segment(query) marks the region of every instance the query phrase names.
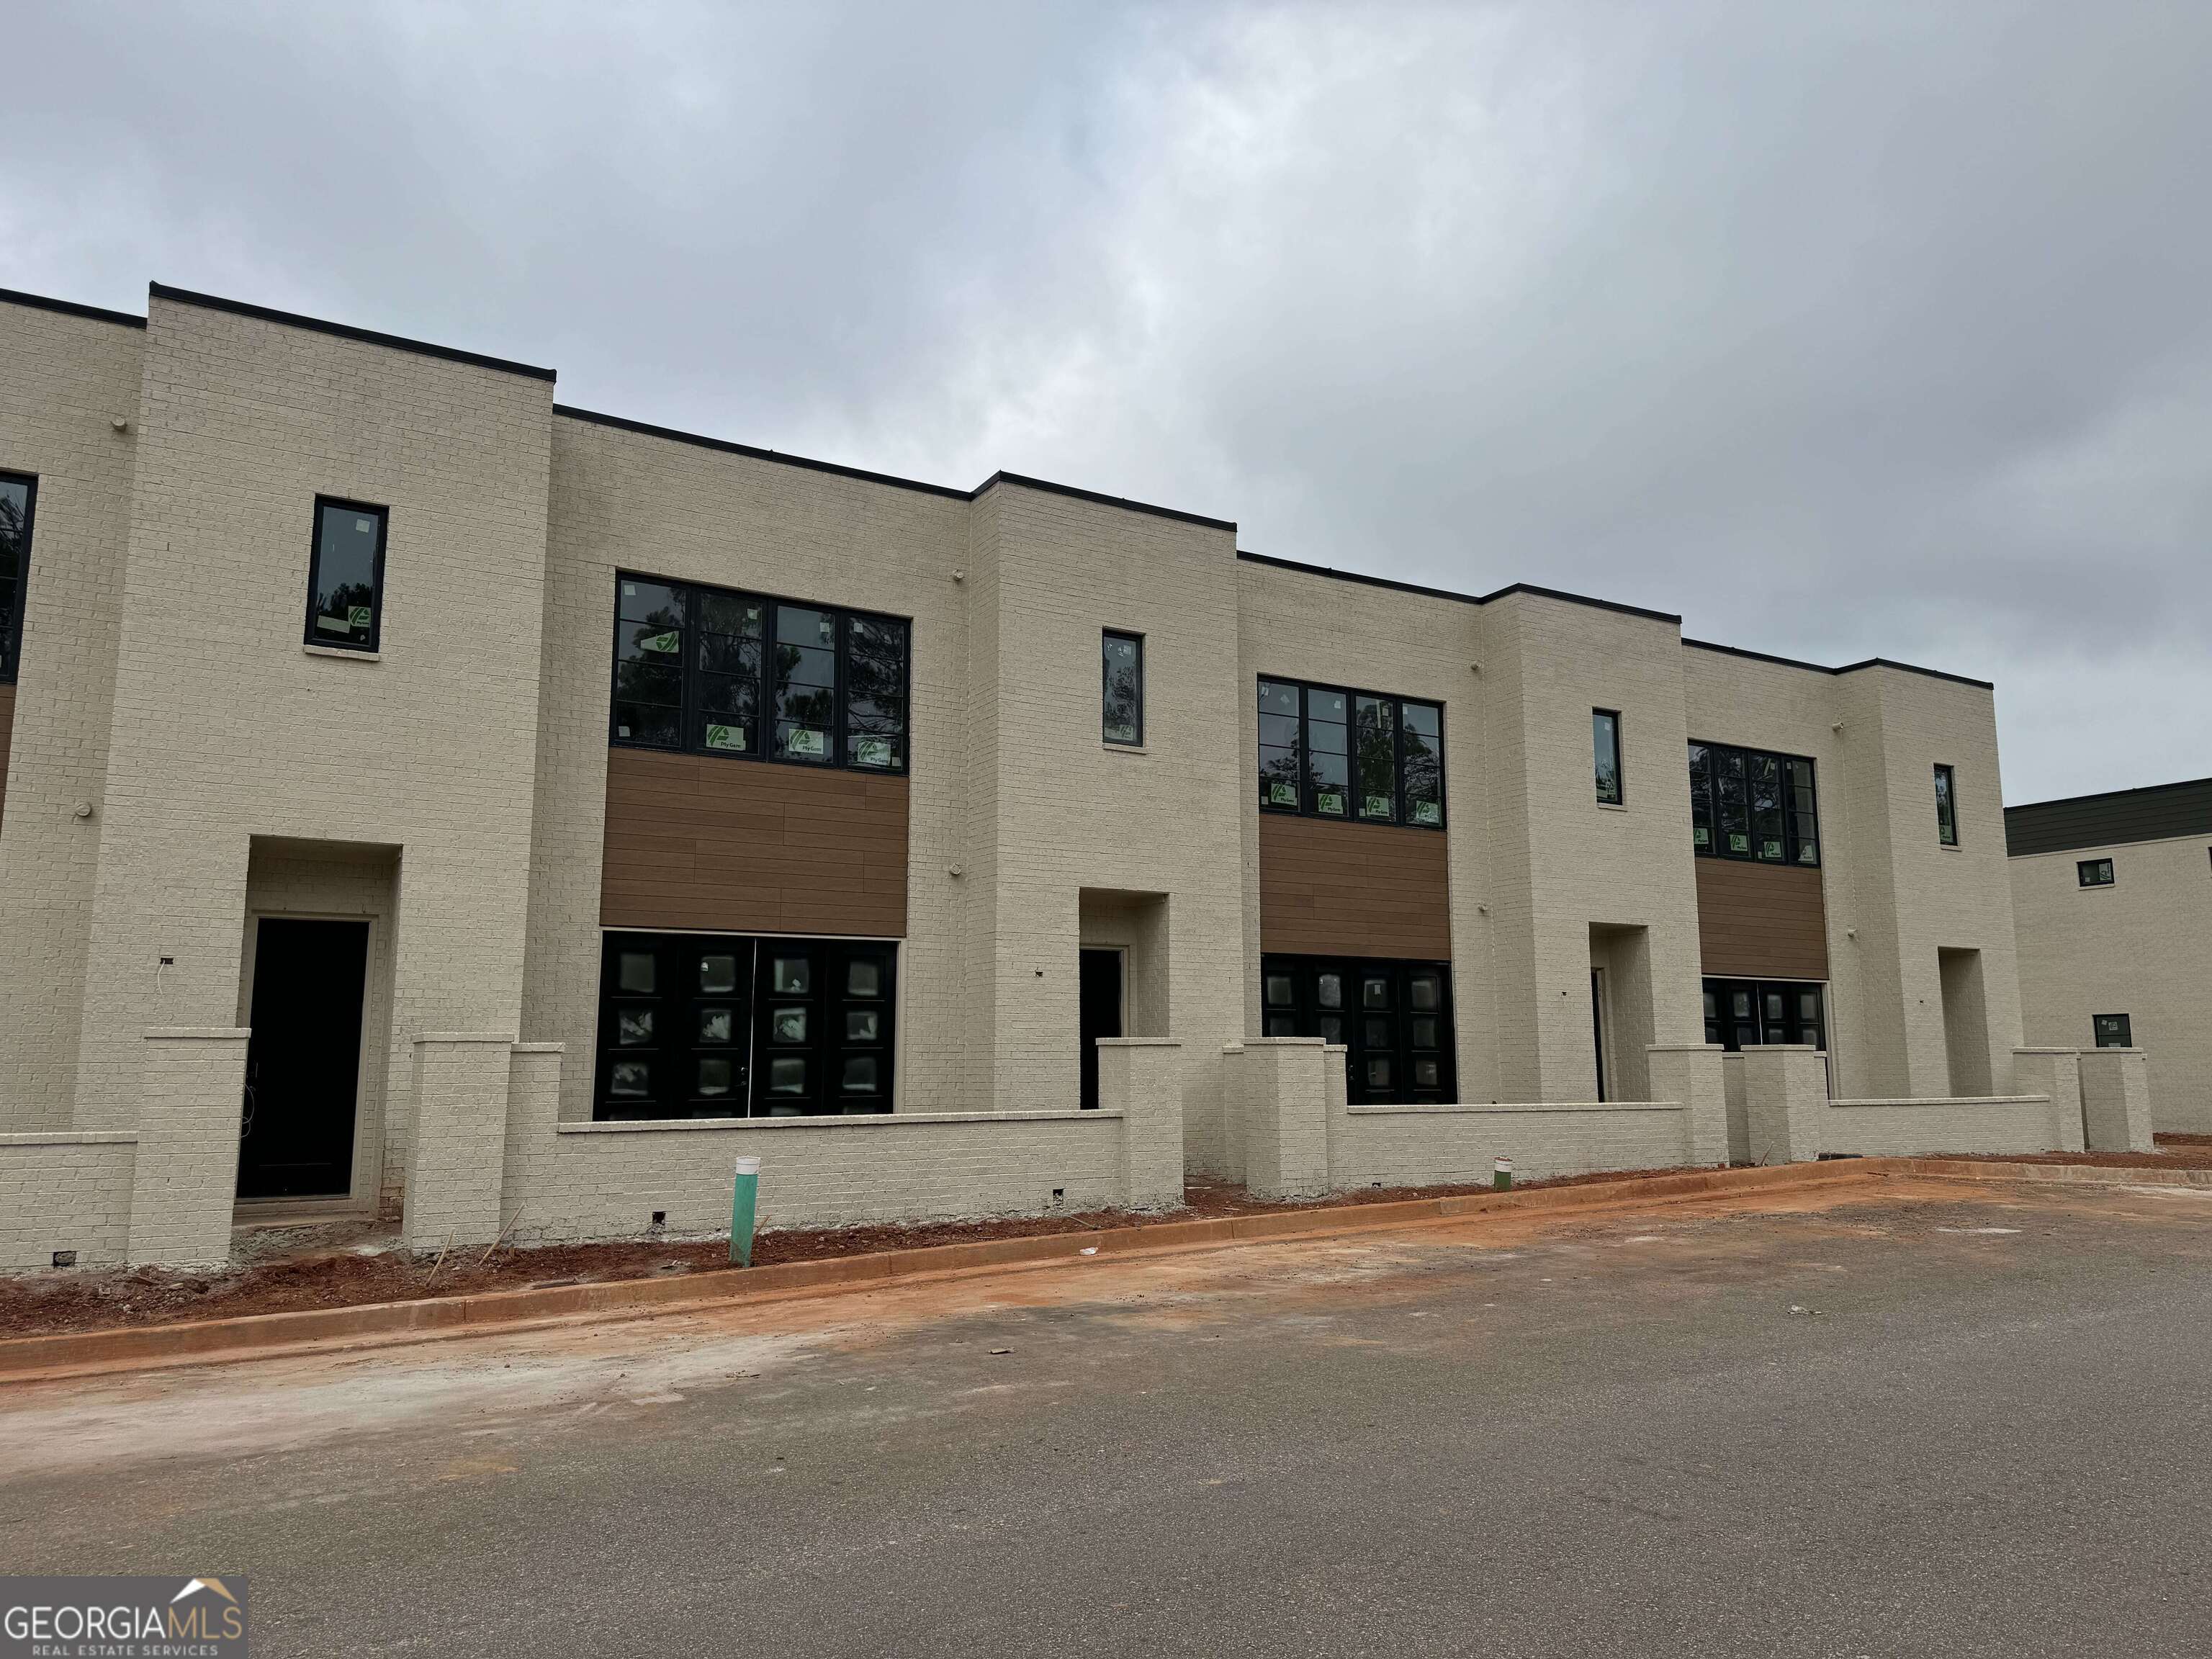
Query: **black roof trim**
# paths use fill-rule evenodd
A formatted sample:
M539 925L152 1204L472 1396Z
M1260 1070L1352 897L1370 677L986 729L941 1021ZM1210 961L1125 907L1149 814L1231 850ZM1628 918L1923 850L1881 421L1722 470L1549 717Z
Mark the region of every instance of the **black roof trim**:
M2008 806L2004 811L2008 854L2014 857L2154 841L2212 836L2212 777Z
M1481 606L1518 592L1668 623L1680 625L1680 616L1525 583L1516 583L1480 596L1238 550L1239 560L1282 569L1473 605Z
M1837 676L1875 667L1883 667L1993 691L1992 682L1877 657L1837 667L1745 648L1686 637L1681 641L1685 647L1833 676Z
M142 316L11 289L0 289L0 301L24 307L143 330L146 327L146 319Z
M553 409L556 416L747 458L789 465L825 473L965 501L974 499L971 492L699 434L556 403Z
M1003 471L995 472L968 495L972 501L1000 483L1027 488L1095 503L1145 514L1196 526L1234 532L1237 527L1235 522L1109 495Z
M996 472L972 490L937 484L664 427L624 417L557 404L553 408L556 416L751 459L792 465L831 475L970 502L1000 484L1015 485L1184 522L1234 532L1233 523L1002 471Z
M149 285L151 297L280 324L359 342L550 382L557 378L554 370L266 307L154 283Z

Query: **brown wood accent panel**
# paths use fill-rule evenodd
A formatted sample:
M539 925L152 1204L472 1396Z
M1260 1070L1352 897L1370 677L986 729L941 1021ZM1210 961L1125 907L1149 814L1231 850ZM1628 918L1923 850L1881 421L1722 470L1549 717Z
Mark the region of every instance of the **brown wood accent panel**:
M1450 956L1447 835L1435 830L1347 823L1262 812L1259 826L1261 950L1265 952L1448 961Z
M1820 869L1698 856L1692 860L1696 868L1703 971L1708 975L1825 980L1829 976Z
M609 753L600 921L609 927L903 938L906 932L909 785L906 778L613 747Z
M11 683L0 683L0 818L4 818L4 805L12 737L12 723L16 698L16 686Z

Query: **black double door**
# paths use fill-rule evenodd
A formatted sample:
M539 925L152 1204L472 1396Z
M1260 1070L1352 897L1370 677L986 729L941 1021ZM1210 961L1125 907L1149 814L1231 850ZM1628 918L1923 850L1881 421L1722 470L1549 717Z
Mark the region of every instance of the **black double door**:
M257 925L245 1093L242 1107L237 1191L240 1197L343 1196L351 1188L368 931L368 922L264 918Z
M1115 949L1084 949L1080 951L1079 974L1080 1108L1092 1110L1099 1106L1099 1066L1097 1042L1099 1038L1118 1038L1126 1035L1123 1026L1122 952Z
M1347 1099L1356 1104L1449 1103L1457 1097L1449 963L1270 955L1262 961L1262 1033L1268 1037L1314 1036L1347 1048Z

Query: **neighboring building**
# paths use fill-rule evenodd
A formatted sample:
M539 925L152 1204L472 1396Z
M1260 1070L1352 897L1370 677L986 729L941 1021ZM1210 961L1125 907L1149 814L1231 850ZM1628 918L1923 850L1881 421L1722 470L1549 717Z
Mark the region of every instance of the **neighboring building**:
M2033 1042L2077 1047L2136 1048L2145 1050L2155 1127L2162 1131L2212 1134L2212 778L2008 807L2005 815L2018 938L2024 1026Z
M1838 1094L1895 1098L2003 1094L2021 1022L1991 693L1987 684L1875 659L1844 670L1686 641L1674 616L1516 585L1478 599L1239 553L1233 524L1000 473L971 491L804 460L555 404L551 373L155 286L146 319L15 295L0 306L0 1130L100 1153L99 1175L141 1206L163 1201L171 1134L226 1157L192 1091L244 1097L236 1193L365 1207L534 1206L525 1235L711 1221L729 1136L696 1126L844 1114L915 1118L915 1139L847 1138L786 1218L1084 1201L1124 1187L1053 1181L1066 1114L1127 1095L1133 1066L1178 1098L1183 1166L1237 1165L1223 1048L1249 1037L1320 1036L1343 1042L1352 1103L1639 1102L1653 1097L1652 1050L1803 1042L1829 1054ZM934 1150L939 1114L1041 1114L1008 1122L1022 1177ZM870 1184L918 1161L951 1173L893 1195Z

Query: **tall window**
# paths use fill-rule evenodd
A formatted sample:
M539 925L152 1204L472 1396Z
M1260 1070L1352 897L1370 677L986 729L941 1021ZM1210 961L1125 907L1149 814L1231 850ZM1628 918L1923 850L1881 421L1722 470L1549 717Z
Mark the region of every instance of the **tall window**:
M1600 804L1620 805L1623 803L1623 784L1620 714L1616 711L1595 708L1593 712L1593 743L1595 799Z
M908 769L910 624L902 619L781 601L757 595L623 574L617 578L611 737L617 744L896 773Z
M2107 858L2077 861L2077 883L2083 889L2113 885L2115 879L2113 860Z
M1142 636L1107 629L1102 633L1102 733L1104 743L1141 747L1144 742L1144 672Z
M380 609L388 518L387 508L319 496L315 504L315 526L304 639L308 645L368 652L380 649Z
M605 935L594 1117L602 1120L874 1114L892 1110L896 948L891 943L775 937L613 933Z
M1956 813L1954 769L1951 765L1938 763L1934 766L1934 780L1937 823L1940 844L1949 847L1959 846L1959 834Z
M1443 744L1440 704L1262 678L1257 684L1259 803L1267 810L1365 822L1443 827Z
M20 654L22 605L27 587L37 480L27 475L0 473L0 684L15 681Z
M1688 746L1693 852L1700 855L1812 866L1820 864L1820 834L1814 763L1810 759L1693 741Z
M2093 1015L2094 1045L2099 1048L2132 1048L2130 1017L2125 1013Z

